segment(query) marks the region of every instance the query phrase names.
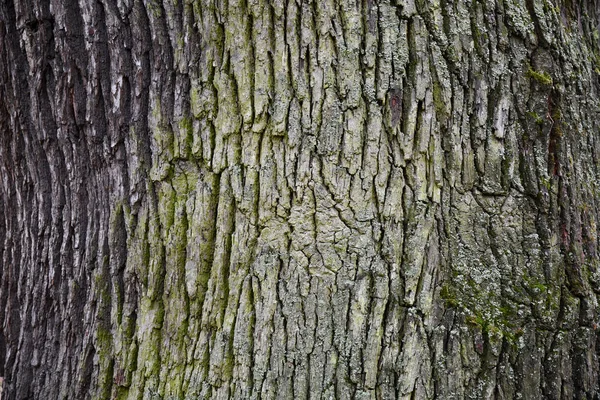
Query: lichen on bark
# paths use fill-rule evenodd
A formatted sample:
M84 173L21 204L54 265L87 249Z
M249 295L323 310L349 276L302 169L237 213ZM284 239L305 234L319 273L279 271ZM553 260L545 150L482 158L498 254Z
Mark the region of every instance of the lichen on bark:
M307 398L373 399L594 398L600 395L598 350L598 296L600 285L598 249L600 56L597 1L527 0L296 0L101 0L6 0L0 6L0 370L7 399L46 398L190 399Z

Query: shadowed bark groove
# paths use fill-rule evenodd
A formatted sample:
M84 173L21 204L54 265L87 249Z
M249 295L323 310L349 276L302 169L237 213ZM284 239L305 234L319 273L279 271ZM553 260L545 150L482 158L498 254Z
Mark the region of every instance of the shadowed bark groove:
M0 5L0 364L6 398L201 399L397 399L553 399L600 397L598 349L600 279L597 222L600 210L600 4L595 0L393 0L173 0L4 0Z

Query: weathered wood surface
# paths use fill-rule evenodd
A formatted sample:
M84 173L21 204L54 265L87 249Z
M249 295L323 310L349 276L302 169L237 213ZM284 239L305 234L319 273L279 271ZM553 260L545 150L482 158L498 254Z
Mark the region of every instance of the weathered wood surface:
M600 289L597 226L600 202L600 58L599 37L600 5L597 1L497 0L194 0L2 0L0 4L0 366L6 399L197 399L355 399L577 399L599 397L598 296Z

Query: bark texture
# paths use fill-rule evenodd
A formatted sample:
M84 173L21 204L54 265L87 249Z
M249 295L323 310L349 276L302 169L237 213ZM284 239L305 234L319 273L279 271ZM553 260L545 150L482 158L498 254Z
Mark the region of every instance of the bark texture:
M0 368L6 399L434 399L590 399L600 397L598 307L600 288L598 221L600 210L600 2L593 0L1 0L0 5Z

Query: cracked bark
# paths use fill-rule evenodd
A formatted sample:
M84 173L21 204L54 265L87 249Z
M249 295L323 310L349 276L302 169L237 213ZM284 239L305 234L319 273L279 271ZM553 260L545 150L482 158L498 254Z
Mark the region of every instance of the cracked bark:
M600 395L598 351L598 295L600 291L597 224L600 204L599 118L600 60L598 1L518 0L429 1L139 0L4 0L0 5L0 371L6 399L97 398L140 399L205 398L476 399L545 398L552 399L595 398Z

